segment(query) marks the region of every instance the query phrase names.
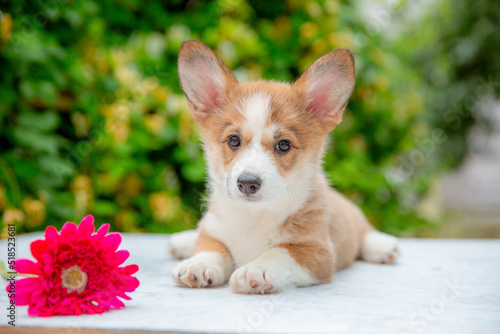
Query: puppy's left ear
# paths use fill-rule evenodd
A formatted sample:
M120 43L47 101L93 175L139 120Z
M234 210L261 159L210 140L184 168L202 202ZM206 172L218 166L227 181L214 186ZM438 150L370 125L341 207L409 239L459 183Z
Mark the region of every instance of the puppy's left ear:
M323 124L326 130L331 131L341 120L345 108L354 88L355 78L355 73L354 60L351 52L347 49L338 49L328 53L317 60L311 65L307 69L298 80L294 83L293 87L300 90L305 96L306 102L306 109Z
M178 68L180 83L190 105L192 113L196 122L201 123L209 116L216 113L227 96L230 89L238 84L237 80L233 77L229 70L217 56L214 52L202 43L196 40L188 40L182 44L179 54L178 63Z

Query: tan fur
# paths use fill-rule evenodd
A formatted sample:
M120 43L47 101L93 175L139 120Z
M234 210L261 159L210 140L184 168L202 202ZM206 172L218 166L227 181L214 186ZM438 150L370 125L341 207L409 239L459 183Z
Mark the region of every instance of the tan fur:
M201 225L199 228L199 235L195 246L194 255L204 251L210 251L217 252L224 256L227 261L232 261L232 257L230 252L225 245L216 239L207 234L201 223Z
M282 227L283 233L293 234L294 243L287 243L278 246L288 249L290 253L300 265L307 269L311 276L320 282L328 281L334 272L350 266L359 256L361 246L364 235L373 229L359 209L342 195L328 186L323 177L318 177L316 181L315 190L303 209L288 218Z

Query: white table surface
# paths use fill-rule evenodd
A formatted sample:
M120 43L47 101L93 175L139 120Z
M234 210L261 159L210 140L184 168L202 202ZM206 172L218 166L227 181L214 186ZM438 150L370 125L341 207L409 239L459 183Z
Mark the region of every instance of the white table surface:
M136 330L223 333L400 333L500 333L500 240L401 239L402 256L396 265L377 265L359 262L350 268L337 274L331 284L302 288L275 295L239 295L232 293L228 286L208 289L188 289L175 286L170 278L171 271L178 262L171 259L166 250L169 235L153 234L124 234L121 249L129 250L131 255L126 264L137 263L140 269L136 276L141 283L124 309L111 311L100 315L91 315L41 318L28 316L26 307L17 307L16 327L88 328L122 330ZM29 245L31 241L42 237L41 232L17 236L18 257L30 258ZM7 326L6 310L8 299L2 287L0 299L0 326ZM7 240L0 240L0 259L5 261L7 256Z

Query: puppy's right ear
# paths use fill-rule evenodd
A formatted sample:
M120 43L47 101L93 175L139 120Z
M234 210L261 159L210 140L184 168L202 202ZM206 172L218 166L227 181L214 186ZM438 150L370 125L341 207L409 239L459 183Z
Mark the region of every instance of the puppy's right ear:
M229 70L211 49L202 43L196 40L188 40L182 44L179 54L178 63L178 69L180 84L189 102L193 116L196 122L201 122L208 116L215 113L227 95L229 89L238 84L237 80L233 77Z

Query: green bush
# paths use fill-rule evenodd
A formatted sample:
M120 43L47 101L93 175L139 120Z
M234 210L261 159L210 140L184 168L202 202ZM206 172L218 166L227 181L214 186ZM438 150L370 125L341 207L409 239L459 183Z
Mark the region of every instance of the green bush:
M362 207L373 224L385 231L398 234L414 235L430 224L414 210L415 201L426 191L433 174L419 173L401 182L394 170L418 141L429 136L430 123L423 115L425 101L421 71L408 63L412 59L407 50L375 33L368 33L366 24L347 1L293 1L281 2L232 0L206 1L155 1L59 0L36 2L19 0L2 5L0 43L0 207L4 224L16 221L19 232L39 230L50 224L59 227L67 220L78 221L86 214L94 214L99 223L109 222L118 231L171 232L195 226L203 206L205 168L197 131L178 83L176 64L177 53L183 40L193 38L201 40L216 52L240 80L271 79L292 81L319 56L335 48L352 48L355 54L357 69L356 88L343 121L332 136L332 146L325 159L325 169L332 184Z

